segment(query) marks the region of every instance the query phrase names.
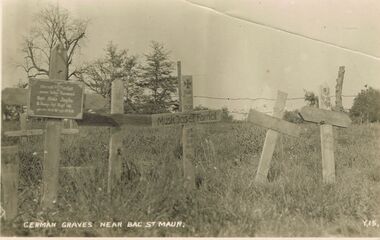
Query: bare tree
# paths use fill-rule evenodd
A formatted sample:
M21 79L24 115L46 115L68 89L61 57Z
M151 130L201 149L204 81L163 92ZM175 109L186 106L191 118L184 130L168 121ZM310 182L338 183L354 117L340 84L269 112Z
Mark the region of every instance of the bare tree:
M70 72L69 66L72 65L75 54L80 47L83 39L85 38L85 34L89 20L73 19L66 9L62 9L57 6L50 5L43 9L36 15L34 20L35 24L28 36L24 37L22 51L24 54L24 62L20 65L25 71L28 77L47 76L49 75L49 71L50 53L52 49L57 43L61 43L67 51L68 56L67 61L68 70L69 68L67 79L73 78L78 74L78 70L76 69Z

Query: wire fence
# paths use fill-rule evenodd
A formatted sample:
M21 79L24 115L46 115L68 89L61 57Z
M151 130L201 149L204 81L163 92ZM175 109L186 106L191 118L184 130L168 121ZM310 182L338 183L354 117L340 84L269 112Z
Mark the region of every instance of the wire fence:
M232 97L219 97L207 96L195 95L194 98L203 99L221 100L224 101L256 101L260 100L269 101L276 101L276 99L274 98L266 98L262 97L256 98L242 97L238 98ZM245 116L249 114L248 112L235 110L230 110L229 113L242 115ZM287 98L287 101L301 100L305 100L305 97L294 97L290 98ZM342 95L342 97L347 98L353 98L357 96L355 95ZM262 113L270 114L274 112L272 111L262 111ZM337 96L333 95L332 98L336 97Z
M251 98L245 97L241 98L223 97L202 96L192 96L195 98L210 99L217 100L236 101L255 101L260 100L273 101L277 100L274 98L261 98L263 97L257 98ZM306 98L304 97L295 97L291 98L287 98L287 100L303 100ZM357 95L342 95L342 97L348 97L352 98L356 96ZM332 96L330 97L336 97L334 96L336 95Z

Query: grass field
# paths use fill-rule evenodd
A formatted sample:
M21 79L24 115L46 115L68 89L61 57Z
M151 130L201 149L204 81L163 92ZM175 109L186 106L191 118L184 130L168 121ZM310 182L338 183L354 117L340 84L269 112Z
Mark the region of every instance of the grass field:
M322 178L319 127L314 125L301 124L306 130L299 139L283 136L278 141L269 174L269 183L258 185L253 182L265 136L265 130L246 123L224 123L197 126L196 142L196 172L199 188L193 193L186 193L182 187L180 128L151 129L147 128L132 128L125 132L122 182L114 188L113 203L108 202L106 195L106 181L109 133L107 128L81 128L78 136L63 136L61 151L61 166L93 166L94 170L68 173L62 170L60 174L59 198L55 209L43 213L39 208L42 175L43 137L30 137L26 143L20 145L19 216L11 223L2 221L2 235L12 236L195 236L246 237L263 236L307 236L311 237L324 236L380 236L380 228L364 226L363 220L375 220L380 224L380 124L354 125L346 129L334 129L335 139L336 185L322 185ZM81 222L119 221L125 222L181 221L184 225L177 228L154 227L150 228L75 228L23 229L23 223L32 221ZM2 146L18 143L15 139L2 138ZM5 122L3 129L14 129L17 123Z

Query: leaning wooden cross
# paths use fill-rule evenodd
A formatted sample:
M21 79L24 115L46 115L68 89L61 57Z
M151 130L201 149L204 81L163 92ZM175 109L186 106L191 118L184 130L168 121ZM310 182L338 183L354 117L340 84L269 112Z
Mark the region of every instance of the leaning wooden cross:
M345 128L350 125L351 121L348 115L342 112L331 111L330 91L328 86L326 84L320 87L319 104L319 109L314 107L303 107L300 112L301 117L306 121L317 123L321 124L320 129L321 144L322 160L322 169L323 181L326 183L335 183L335 168L334 151L334 147L333 126Z
M255 179L256 182L266 182L269 169L278 136L279 133L283 133L297 138L300 134L300 128L294 124L281 119L283 117L287 94L278 90L277 99L274 108L274 113L272 117L268 115L254 110L250 110L247 121L255 124L269 129L266 134L266 136L258 167L257 173Z
M182 81L180 86L181 92L181 104L182 112L178 113L172 113L156 114L152 115L152 125L156 127L178 125L183 125L182 133L183 155L183 170L185 182L185 187L187 190L191 190L195 188L195 176L193 162L195 157L194 142L194 131L193 126L197 123L217 122L221 120L221 110L215 110L193 111L193 89L192 76L182 76Z

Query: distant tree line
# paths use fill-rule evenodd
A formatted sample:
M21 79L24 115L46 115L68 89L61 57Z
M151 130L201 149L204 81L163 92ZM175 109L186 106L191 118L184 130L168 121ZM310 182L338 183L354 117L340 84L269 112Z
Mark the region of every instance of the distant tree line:
M110 101L111 85L115 79L120 79L124 82L125 94L125 112L132 113L159 113L179 110L179 100L177 94L177 79L173 74L174 68L174 62L170 60L170 53L162 43L151 41L150 52L143 54L143 61L139 56L130 54L124 49L119 49L117 45L111 42L105 47L103 56L95 60L82 64L75 62L77 56L86 37L87 28L90 21L86 19L74 19L67 10L54 5L49 5L35 15L34 24L29 33L25 36L21 50L24 57L23 62L18 65L24 70L28 78L49 76L50 53L55 44L59 43L67 50L68 56L66 60L68 71L67 79L83 82L90 90L101 95ZM350 116L355 122L360 123L380 121L380 91L367 86L355 97L353 105L349 112ZM10 118L17 118L17 113L22 112L23 108L12 106L3 106L3 117ZM308 106L318 107L318 97L313 92L305 91L305 100ZM285 119L293 122L303 122L296 111L285 111ZM233 120L227 108L222 108L224 122ZM18 87L27 87L28 83L19 83Z

